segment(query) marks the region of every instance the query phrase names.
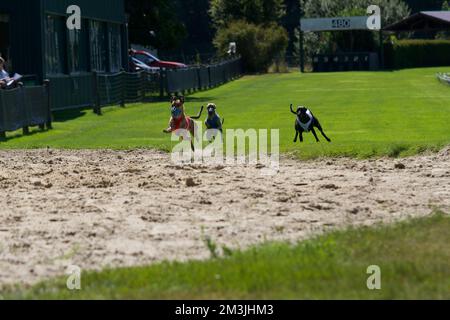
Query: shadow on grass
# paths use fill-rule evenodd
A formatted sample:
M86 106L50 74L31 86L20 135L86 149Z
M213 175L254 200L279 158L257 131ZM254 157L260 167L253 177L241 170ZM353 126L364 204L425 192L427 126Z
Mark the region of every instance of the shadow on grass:
M53 121L55 122L59 122L63 123L69 121L85 116L88 112L92 112L92 108L82 108L78 109L71 109L59 111L54 111L53 114Z
M28 137L47 132L51 131L47 129L41 129L37 127L30 127L31 130L30 131L28 134L24 134L19 130L11 133L5 137L0 138L0 143L5 142L7 142L14 139L19 139L24 137Z
M186 103L196 103L194 102L201 103L205 103L213 101L217 99L216 97L200 97L186 96L185 99ZM158 103L165 102L170 103L170 97L166 96L167 97L160 97L148 99L146 99L145 103L155 103L160 102Z

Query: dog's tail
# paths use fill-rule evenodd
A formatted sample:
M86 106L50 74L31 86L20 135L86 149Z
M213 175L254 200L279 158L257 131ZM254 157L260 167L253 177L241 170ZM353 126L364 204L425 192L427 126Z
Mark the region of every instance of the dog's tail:
M194 120L197 120L201 118L202 113L204 109L204 106L202 106L200 111L198 115L196 116L191 116L190 118Z
M290 107L291 114L292 113L296 115L297 115L296 111L295 113L293 109L293 104L291 104Z

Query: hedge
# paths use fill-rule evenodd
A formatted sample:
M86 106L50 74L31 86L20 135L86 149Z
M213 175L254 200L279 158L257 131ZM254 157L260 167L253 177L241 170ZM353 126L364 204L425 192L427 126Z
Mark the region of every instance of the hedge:
M450 40L395 40L385 44L385 63L386 67L394 69L441 66L450 65Z

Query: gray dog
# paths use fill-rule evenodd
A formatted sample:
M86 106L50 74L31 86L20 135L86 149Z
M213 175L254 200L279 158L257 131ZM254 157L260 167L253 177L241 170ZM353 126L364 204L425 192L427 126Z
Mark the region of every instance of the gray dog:
M212 131L208 131L207 135L208 141L212 142L211 141L216 138L213 135L212 130L216 130L221 132L222 135L223 133L223 128L224 120L220 118L220 117L217 112L217 106L213 103L209 103L207 106L208 117L205 121L205 125L207 129Z

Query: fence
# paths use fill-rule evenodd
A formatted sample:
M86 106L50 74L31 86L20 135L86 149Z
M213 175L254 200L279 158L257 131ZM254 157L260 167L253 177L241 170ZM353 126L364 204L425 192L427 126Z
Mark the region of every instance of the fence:
M87 74L73 75L66 75L50 77L49 78L51 85L50 89L51 109L53 111L86 107L92 106L94 102L94 73L85 73Z
M439 73L437 75L438 80L443 83L450 85L450 76L449 74Z
M55 111L93 106L96 112L100 114L102 106L130 103L148 100L157 96L161 97L167 94L185 93L214 87L228 82L239 77L242 73L240 57L207 66L199 66L182 69L165 70L155 73L143 71L135 73L121 72L114 74L89 73L78 75L50 77L51 87L50 92L51 110Z
M48 81L45 86L40 86L20 87L9 90L0 90L0 138L4 139L6 136L5 132L10 131L15 131L22 128L24 133L25 134L29 133L29 127L38 126L44 130L46 125L49 130L51 127L51 114L49 100Z
M312 64L314 73L315 72L359 71L363 71L376 70L379 68L379 58L377 53L365 52L360 53L354 52L345 53L326 55L314 55Z
M230 81L239 77L242 73L241 62L240 58L238 58L207 66L201 66L184 69L167 70L164 77L165 81L165 86L164 91L169 94L178 93L183 93L196 90L212 88Z
M143 101L160 94L160 74L141 71L142 72L132 73L122 72L110 75L104 74L99 74L95 75L95 104L97 112L100 112L101 106L115 105L119 104L123 106L127 103Z
M154 97L180 93L184 94L193 91L212 88L235 79L241 75L241 62L239 58L205 66L199 66L176 70L162 70L156 74L144 71L133 73L122 72L114 74L87 73L75 75L64 75L50 77L44 86L34 86L34 79L30 76L27 86L23 86L12 90L0 90L0 138L4 138L7 131L15 131L23 127L24 134L29 132L28 127L37 126L51 128L51 112L55 111L85 107L94 107L95 112L100 114L103 106L113 105L144 101Z

